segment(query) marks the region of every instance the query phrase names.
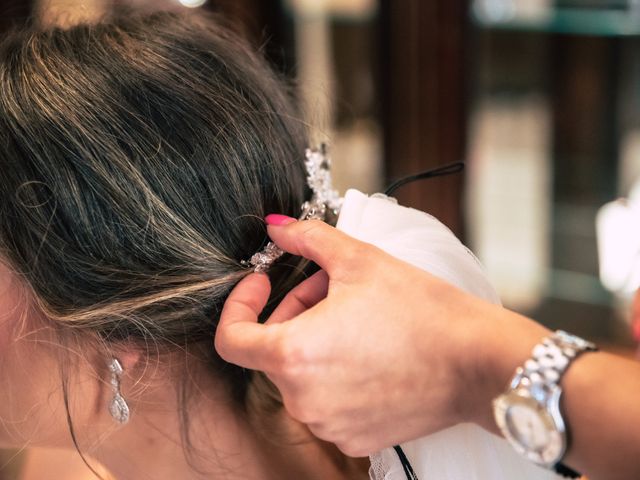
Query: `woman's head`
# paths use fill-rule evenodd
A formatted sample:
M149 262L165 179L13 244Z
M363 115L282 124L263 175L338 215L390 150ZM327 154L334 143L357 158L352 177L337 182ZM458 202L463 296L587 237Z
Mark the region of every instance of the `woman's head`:
M230 288L247 273L240 263L261 247L265 237L262 216L273 211L295 214L305 198L303 154L306 134L282 85L258 57L237 38L207 18L160 14L144 17L119 17L96 24L41 31L32 27L13 32L0 46L0 255L1 313L0 340L0 368L5 379L19 370L29 375L29 363L44 351L66 372L62 359L77 356L90 360L99 371L110 353L148 357L155 352L168 353L204 342L210 346L216 318ZM34 407L26 397L42 386L34 375L24 388L16 383L7 407L23 413ZM242 372L229 366L218 368L242 397ZM47 372L51 385L60 384L58 372ZM6 422L14 414L0 411ZM283 269L282 278L296 269Z

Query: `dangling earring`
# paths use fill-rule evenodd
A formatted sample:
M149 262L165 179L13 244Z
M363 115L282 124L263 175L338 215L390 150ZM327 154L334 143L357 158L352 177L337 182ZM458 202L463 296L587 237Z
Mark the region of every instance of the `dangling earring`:
M123 368L119 361L115 358L112 358L108 366L111 373L111 379L110 381L114 395L109 406L109 412L116 422L123 425L129 421L130 413L129 407L125 400L121 394L121 376L123 372Z

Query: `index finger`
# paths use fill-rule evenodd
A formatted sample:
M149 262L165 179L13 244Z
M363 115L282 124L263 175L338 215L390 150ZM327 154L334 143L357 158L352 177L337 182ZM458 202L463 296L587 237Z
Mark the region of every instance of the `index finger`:
M253 273L244 278L232 291L224 305L215 334L214 343L217 352L224 360L249 369L266 371L274 359L275 334L277 330L276 325L271 326L258 323L258 317L264 308L269 297L271 288L268 277L264 274Z
M320 220L308 220L289 223L285 225L268 224L267 230L270 237L280 248L289 253L304 257L315 262L333 278L341 271L351 270L355 261L360 262L361 258L360 254L372 246L350 236Z

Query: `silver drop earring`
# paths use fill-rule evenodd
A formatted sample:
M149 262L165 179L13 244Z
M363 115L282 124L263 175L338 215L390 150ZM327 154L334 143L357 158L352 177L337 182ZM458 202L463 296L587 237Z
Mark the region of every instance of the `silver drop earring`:
M111 379L110 381L113 392L113 397L109 405L109 412L115 421L122 425L126 424L129 420L130 414L129 406L121 394L121 376L123 373L123 368L120 362L116 358L112 358L108 366L111 373Z

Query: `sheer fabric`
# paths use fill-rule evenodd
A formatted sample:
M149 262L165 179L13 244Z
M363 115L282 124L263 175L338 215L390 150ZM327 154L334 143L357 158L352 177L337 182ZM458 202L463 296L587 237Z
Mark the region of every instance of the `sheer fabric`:
M500 303L499 297L489 282L478 260L453 234L450 230L433 217L423 212L398 205L395 199L379 194L369 197L356 190L348 190L336 227L356 238L374 245L403 260L413 264L455 285L463 290L496 304ZM506 441L473 424L462 424L423 438L400 445L420 480L555 480L563 477L532 464L517 454ZM395 451L391 447L371 456L370 479L375 480L406 480L406 476Z

